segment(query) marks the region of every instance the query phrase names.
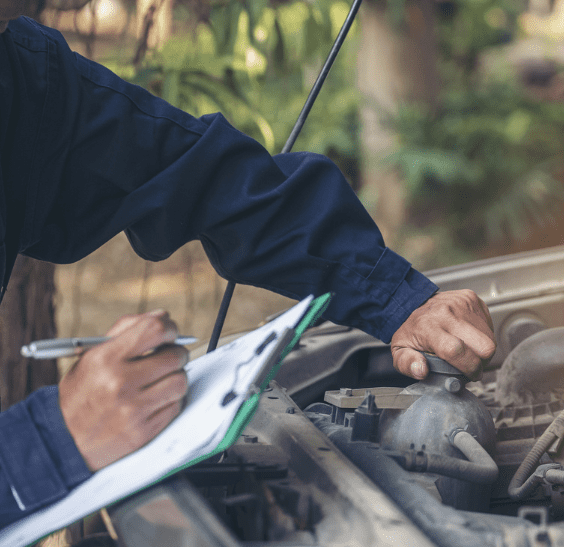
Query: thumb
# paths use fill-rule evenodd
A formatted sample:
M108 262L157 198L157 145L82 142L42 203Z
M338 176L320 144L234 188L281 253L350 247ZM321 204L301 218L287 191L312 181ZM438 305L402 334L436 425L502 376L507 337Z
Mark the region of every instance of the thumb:
M422 353L413 349L407 348L400 348L392 350L393 358L393 365L395 369L402 374L418 380L424 379L428 373L428 368L426 360Z

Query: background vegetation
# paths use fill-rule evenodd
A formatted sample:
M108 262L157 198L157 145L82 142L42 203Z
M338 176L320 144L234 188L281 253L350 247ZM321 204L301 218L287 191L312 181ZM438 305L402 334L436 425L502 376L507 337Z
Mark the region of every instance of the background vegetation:
M560 91L561 73L560 59L551 54L555 41L549 38L531 40L524 32L522 20L529 3L499 0L462 0L440 3L436 15L436 26L438 46L437 64L441 81L441 91L435 104L405 103L390 123L398 131L400 145L390 160L401 169L409 195L408 204L412 225L424 229L441 229L452 246L478 256L493 243L497 252L505 246L517 247L536 231L545 229L561 219L564 188L562 184L564 135L564 108Z
M107 58L106 63L131 81L142 85L172 104L197 116L220 111L238 128L256 138L273 154L280 151L289 135L321 66L350 8L346 2L324 0L320 2L295 1L291 2L245 1L210 2L207 12L196 12L190 4L179 3L175 10L176 23L185 31L176 33L159 50L150 52L132 71L130 63L118 64ZM338 58L300 138L299 149L312 151L355 162L359 155L357 123L358 93L354 84L354 28L353 35ZM343 166L355 183L354 170Z

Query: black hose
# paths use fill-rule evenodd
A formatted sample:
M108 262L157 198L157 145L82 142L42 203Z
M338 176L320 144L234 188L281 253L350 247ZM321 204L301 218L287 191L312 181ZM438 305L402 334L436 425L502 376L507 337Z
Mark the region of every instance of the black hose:
M459 429L454 431L449 437L451 443L461 451L469 460L465 460L441 454L429 453L422 451L417 452L411 451L400 453L390 453L389 455L401 464L404 469L411 471L434 473L444 476L479 484L492 484L497 478L499 470L495 462L477 440L464 430Z
M362 0L354 0L347 16L323 66L316 80L300 114L281 153L286 153L290 152L300 132L315 101L339 51L353 23L361 4Z
M497 478L499 470L496 464L484 448L480 445L478 441L467 432L459 429L455 434L450 436L453 440L450 442L461 451L469 460L434 454L428 454L428 462L426 471L432 473L436 473L453 478L459 479L474 483L485 484L492 484Z
M539 482L537 479L527 480L533 471L537 467L541 457L557 438L561 438L564 434L564 411L561 411L543 434L539 438L533 447L529 452L517 470L510 483L508 489L508 495L513 500L518 500L525 497L536 487Z
M210 339L207 350L208 353L216 349L226 316L228 309L236 284L235 282L229 281L223 296L218 313Z
M488 528L482 526L480 513L463 512L441 503L418 484L397 462L390 458L381 450L370 449L369 443L365 443L365 448L346 456L395 501L404 513L432 539L434 545L445 547L492 547L502 545L506 538L506 534L496 521Z

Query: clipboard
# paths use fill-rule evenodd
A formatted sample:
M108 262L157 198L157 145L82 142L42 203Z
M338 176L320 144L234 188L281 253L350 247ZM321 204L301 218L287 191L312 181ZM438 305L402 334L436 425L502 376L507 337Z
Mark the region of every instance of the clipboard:
M193 460L186 465L162 478L168 477L181 470L196 464L222 452L235 443L254 416L260 400L260 396L268 386L275 376L281 366L284 359L293 349L307 328L318 320L328 306L332 296L329 292L312 300L302 318L294 328L287 328L274 348L269 358L257 373L247 392L245 401L241 406L224 438L212 453Z
M330 302L331 294L326 294L314 299L310 296L267 324L187 364L189 389L187 406L175 420L145 446L95 473L92 477L71 491L63 498L0 530L0 547L24 547L96 511L141 491L182 470L222 452L235 443L254 415L259 403L261 395L282 365L283 360L296 344L305 330L319 318Z

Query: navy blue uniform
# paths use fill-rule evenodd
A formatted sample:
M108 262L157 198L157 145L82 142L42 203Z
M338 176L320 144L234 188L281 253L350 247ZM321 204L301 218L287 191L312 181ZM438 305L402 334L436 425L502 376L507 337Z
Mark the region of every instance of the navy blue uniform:
M304 152L272 156L259 144L229 125L220 114L196 118L176 109L142 89L126 83L106 69L70 51L61 35L24 17L11 22L0 38L0 273L5 281L17 253L56 263L70 263L84 257L124 229L135 251L146 260L163 260L189 240L199 239L218 274L237 283L259 286L295 299L331 291L336 294L325 316L334 322L359 328L387 342L406 318L438 289L399 255L385 247L381 234L335 165L323 156ZM62 496L90 475L66 428L58 404L57 386L40 390L0 415L0 527Z

